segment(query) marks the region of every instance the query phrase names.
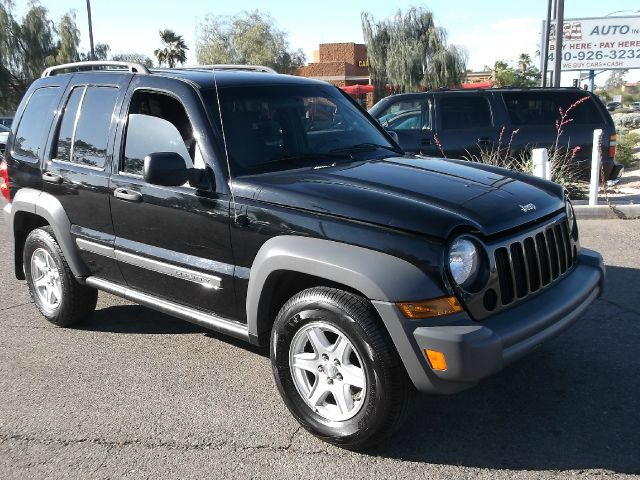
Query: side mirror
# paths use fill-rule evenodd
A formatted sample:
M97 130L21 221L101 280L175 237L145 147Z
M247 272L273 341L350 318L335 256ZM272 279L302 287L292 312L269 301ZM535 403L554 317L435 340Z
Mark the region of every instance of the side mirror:
M397 144L399 144L399 138L397 132L396 132L392 130L385 129L388 134L396 143Z
M144 159L144 163L143 176L145 181L150 184L165 186L181 186L192 179L194 169L187 169L185 165L185 160L180 154L173 152L159 152L147 155Z

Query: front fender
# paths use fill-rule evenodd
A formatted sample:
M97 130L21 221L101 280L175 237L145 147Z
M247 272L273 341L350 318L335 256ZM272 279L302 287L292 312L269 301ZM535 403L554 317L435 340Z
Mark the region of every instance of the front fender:
M290 271L308 274L347 286L361 293L370 300L387 302L421 300L445 295L428 277L422 270L407 261L388 254L348 244L328 240L297 236L279 236L266 241L256 256L252 265L248 288L246 304L249 333L254 339L264 332L260 326L270 322L259 322L259 307L261 296L268 293L263 292L263 288L268 278L272 273L280 271Z

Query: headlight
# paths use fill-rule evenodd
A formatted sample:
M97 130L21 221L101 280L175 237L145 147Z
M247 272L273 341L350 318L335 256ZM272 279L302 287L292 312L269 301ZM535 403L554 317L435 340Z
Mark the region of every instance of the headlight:
M573 208L571 203L569 199L567 197L566 204L566 212L569 230L569 233L572 234L575 227L575 216Z
M479 256L477 247L471 240L463 238L458 238L452 244L449 250L449 266L450 272L454 280L459 286L463 286L464 284L473 282L478 272Z

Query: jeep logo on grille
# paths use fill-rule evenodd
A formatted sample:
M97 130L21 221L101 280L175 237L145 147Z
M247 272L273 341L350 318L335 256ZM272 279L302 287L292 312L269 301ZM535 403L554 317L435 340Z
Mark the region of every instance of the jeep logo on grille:
M522 211L526 213L527 212L534 210L536 210L536 205L532 203L529 203L525 205L519 205Z

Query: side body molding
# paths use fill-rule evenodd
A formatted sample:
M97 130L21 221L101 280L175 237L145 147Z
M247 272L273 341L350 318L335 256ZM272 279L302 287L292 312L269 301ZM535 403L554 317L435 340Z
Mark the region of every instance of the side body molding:
M9 224L12 234L15 230L16 215L20 212L25 212L38 215L46 220L52 228L58 242L73 273L77 277L85 277L89 275L89 271L79 255L78 249L73 241L71 234L71 224L67 215L60 202L53 196L49 194L35 189L27 188L22 188L15 195L12 203Z
M425 273L411 263L388 254L348 244L321 239L297 236L278 236L267 241L261 248L255 258L251 269L246 304L249 333L254 341L265 331L265 324L270 328L269 319L259 319L259 311L261 295L268 295L272 292L263 292L263 287L272 273L280 271L293 271L312 275L348 286L361 293L371 300L388 302L420 300L444 295Z

